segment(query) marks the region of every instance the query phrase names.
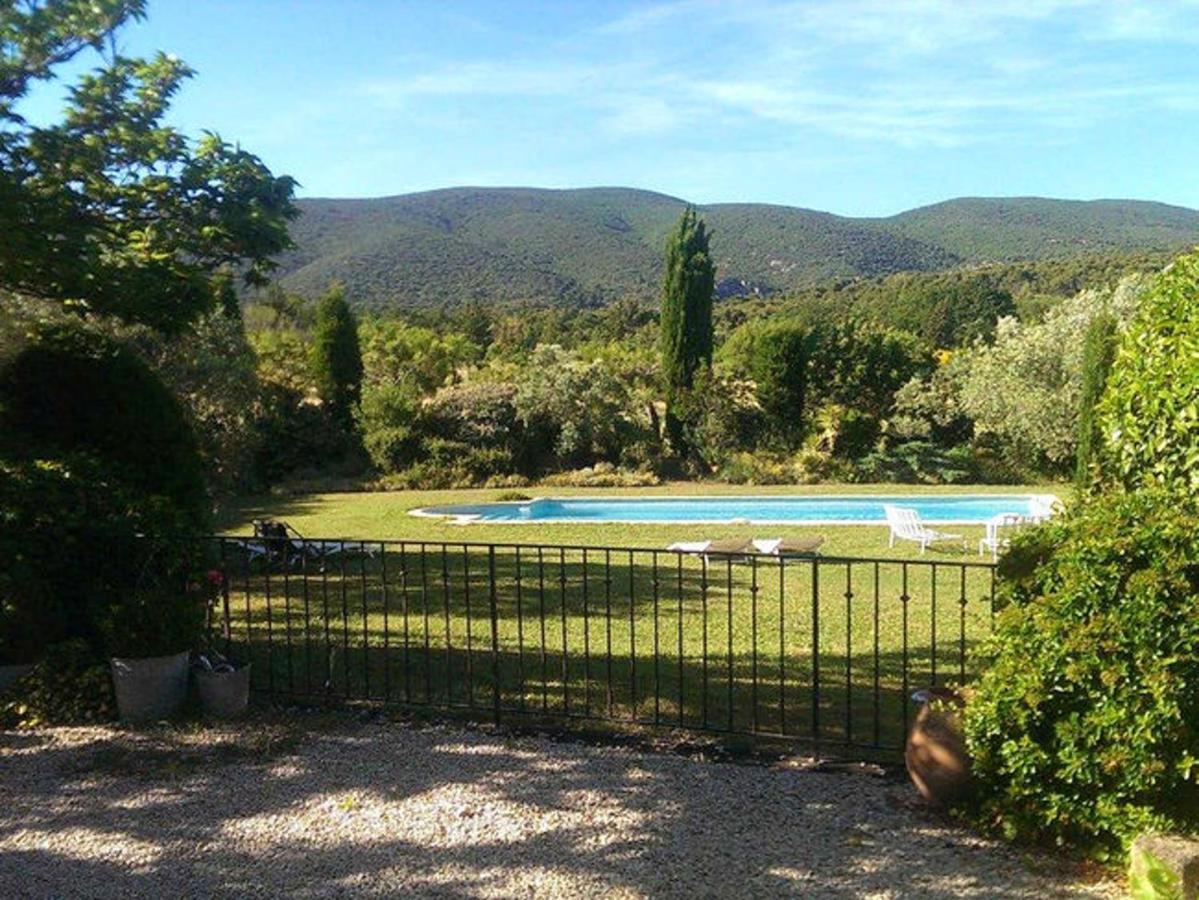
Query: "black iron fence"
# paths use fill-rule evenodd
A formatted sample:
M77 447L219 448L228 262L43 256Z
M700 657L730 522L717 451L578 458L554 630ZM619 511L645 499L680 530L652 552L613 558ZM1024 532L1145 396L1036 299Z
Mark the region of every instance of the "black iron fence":
M960 561L710 554L697 555L633 548L391 541L339 541L215 537L225 574L221 625L232 652L253 663L253 687L284 699L338 698L474 711L479 715L601 720L891 750L901 748L913 710L909 693L922 686L969 681L973 674L971 649L991 628L995 582L993 565Z

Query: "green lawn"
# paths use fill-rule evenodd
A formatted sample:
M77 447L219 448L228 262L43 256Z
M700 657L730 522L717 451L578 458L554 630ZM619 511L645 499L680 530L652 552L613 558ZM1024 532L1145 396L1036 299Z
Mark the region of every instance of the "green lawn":
M877 526L803 527L564 524L462 526L407 515L410 508L493 499L495 490L316 495L246 501L228 515L226 528L244 534L251 518L267 515L285 519L307 536L399 541L366 555L290 567L251 564L233 548L226 547L233 639L254 660L256 683L298 696L368 698L489 710L496 699L506 708L553 717L587 716L894 746L902 740L910 690L930 682L958 681L972 673L971 649L990 628L992 575L969 550L933 550L921 558L910 545L888 550L885 529ZM670 541L708 537L806 535L825 535L824 561L705 561L660 551ZM724 485L674 484L646 490L529 490L554 495L751 494L913 492L892 486L734 489ZM998 492L1051 492L1064 496L1060 487L981 488ZM515 544L574 545L571 550L517 548ZM959 530L973 549L980 528ZM848 563L836 557L882 558L878 563Z

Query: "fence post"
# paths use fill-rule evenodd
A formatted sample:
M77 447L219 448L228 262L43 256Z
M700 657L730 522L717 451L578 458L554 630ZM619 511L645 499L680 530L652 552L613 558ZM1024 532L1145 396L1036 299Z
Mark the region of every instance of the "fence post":
M490 615L491 645L493 690L493 716L495 723L499 724L501 707L501 695L499 675L498 611L497 606L496 572L495 557L495 545L489 545L488 550L489 607Z
M230 654L232 641L228 565L225 538L218 538L220 557L221 585L223 617L224 654L227 658Z
M812 629L811 718L812 736L813 740L820 740L820 667L819 654L820 632L819 610L820 602L819 577L819 559L812 558Z

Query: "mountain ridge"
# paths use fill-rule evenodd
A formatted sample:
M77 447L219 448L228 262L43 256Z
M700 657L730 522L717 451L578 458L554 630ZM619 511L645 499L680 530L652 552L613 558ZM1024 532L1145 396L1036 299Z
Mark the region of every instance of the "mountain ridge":
M311 296L335 280L343 282L355 302L366 308L428 306L472 301L599 304L627 295L650 299L658 293L665 236L688 201L645 189L606 187L567 189L463 186L376 198L308 198L297 201L301 213L291 228L297 247L280 257L279 280L285 289ZM1172 251L1199 242L1199 210L1152 201L1108 199L1084 201L1031 197L959 197L882 217L849 217L812 209L765 203L695 204L713 230L712 246L721 293L786 293L829 281L876 277L902 271L937 271L996 262L1016 262L1114 252Z

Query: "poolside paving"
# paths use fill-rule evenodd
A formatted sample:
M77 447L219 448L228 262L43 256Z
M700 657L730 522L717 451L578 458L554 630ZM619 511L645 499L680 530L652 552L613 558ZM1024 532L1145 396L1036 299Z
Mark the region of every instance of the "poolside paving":
M340 716L287 725L258 721L231 728L132 733L106 727L0 733L0 897L385 896L401 893L450 897L706 897L773 896L894 898L1119 896L1117 884L1081 880L1077 871L1053 860L1023 856L915 808L911 789L898 780L868 775L699 760L671 754L441 726L421 726Z

